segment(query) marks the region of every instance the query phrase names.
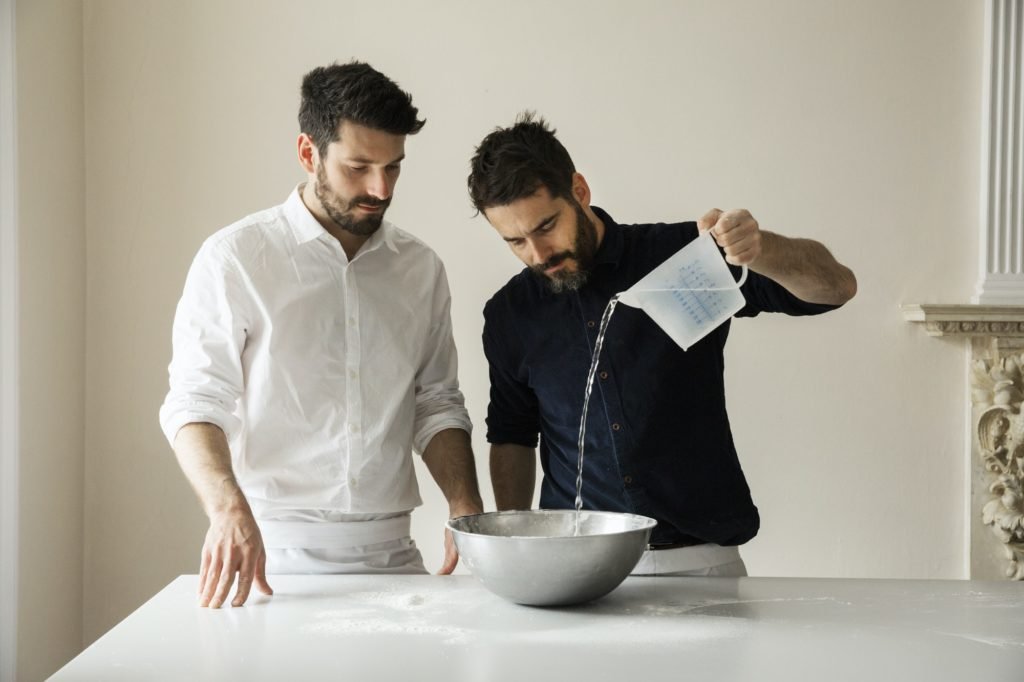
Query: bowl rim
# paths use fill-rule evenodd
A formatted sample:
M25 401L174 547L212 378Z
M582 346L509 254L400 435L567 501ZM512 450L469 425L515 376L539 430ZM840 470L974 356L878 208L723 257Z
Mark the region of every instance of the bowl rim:
M504 510L479 513L450 518L444 526L454 534L462 534L467 536L495 538L506 540L519 540L526 539L539 541L566 540L576 541L588 538L637 532L645 532L654 528L657 524L657 520L647 516L628 512L616 512L601 510L582 509L581 513L603 516L627 516L642 520L642 525L635 528L606 533L594 533L583 535L545 536L525 535L491 535L453 527L452 523L465 519L484 516L509 516L533 514L540 512L552 515L567 515L576 513L575 509L541 509L524 510Z

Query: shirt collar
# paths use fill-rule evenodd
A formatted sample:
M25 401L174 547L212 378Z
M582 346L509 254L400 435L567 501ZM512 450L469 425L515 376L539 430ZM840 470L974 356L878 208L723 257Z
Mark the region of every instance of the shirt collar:
M301 245L322 238L334 239L316 219L302 200L301 193L304 182L293 189L283 205L288 224L297 243ZM395 241L394 226L384 219L380 227L361 247L357 255L374 250L383 245L398 254L398 249Z
M621 258L623 250L624 240L621 228L607 212L597 206L590 206L595 214L602 221L605 231L604 236L594 258L594 265L608 264L617 265Z

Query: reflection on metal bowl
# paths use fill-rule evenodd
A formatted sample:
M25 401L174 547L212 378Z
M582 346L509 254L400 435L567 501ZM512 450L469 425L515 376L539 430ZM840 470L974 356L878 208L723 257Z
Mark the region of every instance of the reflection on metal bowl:
M519 604L549 606L578 604L602 597L620 584L640 559L656 521L647 517L622 513L590 511L581 511L579 536L574 536L575 510L532 510L487 513L453 519L448 523L461 558L475 577L492 592Z

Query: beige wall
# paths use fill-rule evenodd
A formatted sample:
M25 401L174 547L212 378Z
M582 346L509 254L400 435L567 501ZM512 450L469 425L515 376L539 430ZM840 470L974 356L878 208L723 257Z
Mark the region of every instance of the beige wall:
M47 287L69 278L66 296L29 306L59 332L26 318L23 348L75 345L76 283L87 282L84 593L70 587L65 607L84 594L84 642L92 641L180 572L194 572L205 522L157 427L156 412L165 391L171 316L190 260L204 236L242 215L281 201L301 176L293 156L298 80L311 66L354 56L368 60L412 91L429 124L407 144L408 157L390 218L434 246L448 265L463 384L477 429L474 440L483 479L487 474L483 426L488 381L479 341L481 304L518 266L483 221L472 217L464 189L468 158L481 136L529 106L550 117L594 191L594 201L624 222L692 218L712 206L750 208L766 228L822 240L860 275L861 293L845 310L817 320L767 319L737 321L727 357L730 411L742 459L764 520L761 535L744 550L753 574L941 578L965 576L965 353L959 344L929 339L901 319L900 302L966 302L976 278L982 3L968 0L717 2L471 2L405 3L157 2L97 0L84 4L87 277L77 261L46 269ZM42 220L26 253L26 278L44 276L31 257L59 258L46 240L80 216L81 187L76 164L60 164L58 180L32 189L78 199L44 207L61 216ZM414 530L430 567L438 567L444 506L426 475L420 475L426 503L415 515ZM44 436L56 440L82 426L70 393L25 381L37 414L65 399L69 417ZM80 499L73 437L59 472L62 505ZM30 353L48 378L63 377L80 393L79 369ZM76 538L77 519L52 517L44 530ZM73 237L56 245L70 260L79 242ZM54 502L39 478L30 492Z
M85 241L82 46L82 11L80 3L63 0L20 0L16 5L16 66L17 72L20 355L20 434L18 680L43 680L80 650L82 637L82 595L85 320Z

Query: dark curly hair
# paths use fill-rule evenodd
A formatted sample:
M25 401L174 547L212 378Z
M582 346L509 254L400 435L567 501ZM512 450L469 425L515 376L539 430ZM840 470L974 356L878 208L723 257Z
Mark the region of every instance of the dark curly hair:
M348 63L315 68L303 77L301 88L301 102L298 115L300 130L310 136L322 156L326 155L327 148L331 142L336 141L341 122L346 120L360 125L398 135L416 134L426 122L417 118L418 109L412 105L411 95L400 89L396 83L366 63L352 60Z
M471 170L467 183L472 202L478 213L495 206L501 206L531 195L544 186L554 198L572 199L572 178L576 168L568 152L555 136L555 129L549 127L546 120L527 110L518 116L513 126L506 128L497 128L486 136L477 148L471 162Z

